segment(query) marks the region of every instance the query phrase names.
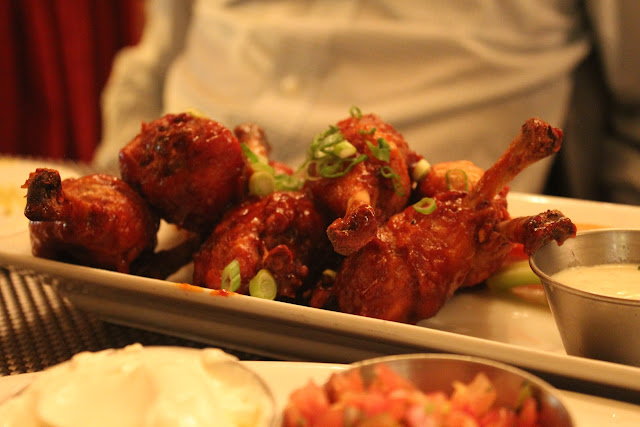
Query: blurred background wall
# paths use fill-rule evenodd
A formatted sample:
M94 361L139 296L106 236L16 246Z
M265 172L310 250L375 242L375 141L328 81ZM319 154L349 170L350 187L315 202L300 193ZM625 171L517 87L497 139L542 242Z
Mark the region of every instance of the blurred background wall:
M99 100L102 89L108 77L115 52L125 46L135 44L139 39L143 23L143 0L0 0L0 155L6 154L71 160L90 161L100 138L101 129Z

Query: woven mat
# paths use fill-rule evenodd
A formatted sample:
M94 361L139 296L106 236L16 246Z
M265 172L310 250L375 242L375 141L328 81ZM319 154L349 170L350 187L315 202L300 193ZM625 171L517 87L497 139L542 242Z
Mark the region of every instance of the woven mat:
M36 276L19 273L13 270L0 267L0 376L34 372L69 359L75 354L82 351L97 351L109 348L118 348L135 343L146 345L171 345L202 348L205 344L134 328L104 322L93 315L75 308ZM264 360L264 357L226 349L222 349L244 360Z

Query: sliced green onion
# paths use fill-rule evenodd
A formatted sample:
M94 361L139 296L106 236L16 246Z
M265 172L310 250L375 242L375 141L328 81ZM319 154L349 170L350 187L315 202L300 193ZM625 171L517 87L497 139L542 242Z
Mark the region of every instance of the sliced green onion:
M354 156L357 152L357 149L349 141L343 140L335 145L332 150L333 154L342 159Z
M510 263L503 266L498 271L485 280L488 288L494 291L505 291L515 287L526 285L541 284L540 278L531 270L528 260L523 260Z
M354 118L358 118L358 119L362 117L362 112L359 107L355 106L354 106L350 108L350 115Z
M429 172L431 168L430 164L427 160L423 158L416 163L413 168L412 175L412 179L416 182L418 182L425 178Z
M359 130L359 134L364 135L374 135L377 129L376 127L372 127L371 129L367 131L363 129L361 129Z
M272 193L276 190L276 182L275 177L271 174L265 171L259 171L254 173L253 173L249 179L249 193L256 196L261 197L265 196Z
M374 157L381 161L388 163L390 162L390 158L391 148L390 146L384 138L378 138L377 141L378 145L377 146L368 141L366 143L372 153Z
M249 148L247 144L243 143L242 142L241 146L243 153L247 158L249 160L250 166L253 172L263 171L268 172L274 174L275 172L272 166L269 165L268 159L263 156L259 155L255 153Z
M222 272L221 283L221 289L223 289L234 292L238 289L241 283L241 278L239 261L235 259L224 268Z
M281 191L293 191L298 190L303 187L304 182L304 178L296 174L292 175L284 174L275 175L276 190Z
M332 156L322 161L315 161L316 169L316 174L325 178L337 178L346 175L353 167L369 158L363 154L354 158L342 159Z
M437 206L436 202L433 198L425 197L413 205L413 207L418 213L426 215L430 214L436 210Z
M277 283L269 271L265 269L261 269L251 280L249 284L249 294L255 297L272 300L277 296Z
M251 167L253 173L260 172L264 172L272 175L276 174L274 168L267 163L253 163L252 162Z
M402 198L405 194L404 189L401 184L399 175L395 171L394 169L387 165L384 165L380 170L381 175L386 178L392 180L393 187L396 194Z
M250 149L246 143L241 143L241 148L243 153L251 163L258 163L260 160L257 154L256 154Z
M207 118L207 116L201 111L197 109L193 108L188 108L186 111L188 114L194 117L201 118Z
M333 151L333 148L330 148L344 141L344 138L342 134L338 131L337 132L331 133L326 136L323 141L323 149L328 149L329 152Z
M449 190L453 189L454 185L453 184L453 179L457 176L461 176L464 181L464 191L469 191L469 184L468 177L465 171L461 169L451 169L446 172L445 176L446 180L447 188Z

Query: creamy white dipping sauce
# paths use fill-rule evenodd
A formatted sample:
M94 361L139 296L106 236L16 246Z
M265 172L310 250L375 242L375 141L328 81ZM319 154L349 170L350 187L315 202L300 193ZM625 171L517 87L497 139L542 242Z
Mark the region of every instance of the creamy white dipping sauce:
M235 357L216 349L201 350L173 347L146 347L136 344L123 349L80 353L68 361L43 371L25 391L0 406L0 427L63 426L73 427L100 426L136 427L151 426L163 427L242 426L268 426L274 409L271 397L254 374L239 363Z
M590 266L579 266L563 270L551 276L551 278L558 282L577 289L596 294L614 297L640 300L640 275L639 264L615 264L605 264Z

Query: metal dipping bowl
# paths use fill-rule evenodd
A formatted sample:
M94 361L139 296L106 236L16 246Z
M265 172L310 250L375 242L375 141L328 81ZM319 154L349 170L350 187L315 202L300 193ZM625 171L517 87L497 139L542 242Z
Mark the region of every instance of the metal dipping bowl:
M559 246L554 242L547 244L530 257L530 267L540 278L567 354L636 366L640 366L640 335L635 332L640 324L640 301L599 295L577 289L555 281L549 276L570 267L615 263L640 263L640 229L601 229L579 232L575 238L569 239Z
M354 363L345 372L355 369L359 370L366 385L375 375L374 366L381 364L385 364L400 375L408 379L420 390L426 393L438 391L443 391L450 395L453 391L453 382L457 381L465 383L471 382L478 373L482 372L487 375L497 392L496 405L514 407L519 398L522 387L527 384L531 387L532 393L538 402L540 411L540 425L562 427L574 425L570 414L560 395L554 387L537 377L517 368L498 362L470 356L447 354L430 354L412 354L388 356L370 359Z

